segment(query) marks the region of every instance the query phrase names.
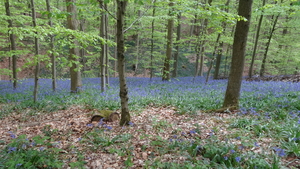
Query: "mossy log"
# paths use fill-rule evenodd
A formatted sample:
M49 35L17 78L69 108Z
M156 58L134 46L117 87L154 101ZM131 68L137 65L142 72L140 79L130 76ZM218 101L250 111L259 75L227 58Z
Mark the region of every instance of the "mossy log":
M108 110L101 110L95 115L93 115L92 119L91 117L91 122L95 121L99 122L97 121L100 121L102 118L104 122L111 122L119 120L120 118L119 114L116 112L115 112Z

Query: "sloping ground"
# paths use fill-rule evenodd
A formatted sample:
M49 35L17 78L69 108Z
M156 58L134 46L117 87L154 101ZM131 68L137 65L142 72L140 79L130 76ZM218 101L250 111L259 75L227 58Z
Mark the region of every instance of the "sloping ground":
M272 76L268 76L260 77L258 76L259 77L246 78L246 81L277 81L292 82L300 82L300 74L298 75L286 75Z
M64 160L65 166L62 168L69 168L67 163L76 162L79 155L74 152L81 152L86 162L85 167L97 169L116 169L125 168L130 157L131 168L143 168L148 163L157 160L163 162L167 162L184 163L187 159L187 151L181 151L177 148L173 149L168 148L172 143L186 141L188 145L195 139L199 139L203 140L203 145L211 136L216 136L219 140L223 140L236 131L236 129L229 128L230 120L239 118L235 111L230 114L208 113L203 113L199 112L193 117L190 115L179 115L174 107L150 107L140 112L132 112L132 126L120 127L117 122L108 123L100 125L97 123L90 123L91 113L95 110L89 110L79 106L74 106L69 109L47 114L32 116L29 109L23 114L14 114L5 118L0 121L0 140L4 140L4 144L0 144L2 149L5 145L13 140L12 133L17 136L25 134L29 140L36 135L42 136L50 133L52 140L52 145L62 149L60 158ZM273 139L265 138L255 143L260 146L245 146L243 151L250 151L260 154L271 150L263 149L270 145ZM294 159L283 158L281 163L285 164L292 161L294 166L299 166L299 161ZM228 141L237 146L243 145L243 140L231 139ZM206 160L201 155L197 155L194 160ZM124 138L120 139L113 140L114 138ZM41 145L36 145L39 149ZM217 128L218 132L213 130Z

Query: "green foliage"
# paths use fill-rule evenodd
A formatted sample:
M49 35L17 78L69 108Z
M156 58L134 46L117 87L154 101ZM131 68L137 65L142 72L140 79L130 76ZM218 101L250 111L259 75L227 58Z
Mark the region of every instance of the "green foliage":
M0 157L1 157L0 162L1 166L7 168L61 168L64 163L59 157L61 149L57 148L51 144L51 140L50 137L44 136L45 137L37 136L33 137L31 140L27 139L25 134L18 137L16 139L14 133L10 133L13 139L11 143L7 144L5 148L1 150Z

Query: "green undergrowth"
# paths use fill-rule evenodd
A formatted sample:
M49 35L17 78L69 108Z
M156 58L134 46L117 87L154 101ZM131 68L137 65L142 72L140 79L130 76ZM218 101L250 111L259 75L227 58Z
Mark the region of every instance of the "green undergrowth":
M284 168L299 168L300 164L295 162L300 156L300 94L299 87L292 83L272 82L244 82L241 93L240 104L240 110L230 115L230 119L217 115L214 120L214 126L206 126L211 132L204 138L198 136L203 134L204 130L195 124L194 130L184 134L176 130L168 139L158 136L174 126L164 120L153 119L151 124L157 135L139 134L140 139L146 140L150 144L140 145L141 151L149 152L148 159L144 161L144 168L254 168L269 169ZM99 151L111 154L116 154L124 159L123 165L129 168L133 165L134 154L132 153L136 146L133 142L134 136L126 132L113 136L109 134L111 127L108 126L92 130L83 136L79 143L83 148L79 150L74 147L70 148L75 154L76 161L71 162L64 159L63 150L55 146L55 142L60 141L55 139L56 131L45 128L43 132L45 136L37 136L28 140L26 134L15 138L11 132L12 140L7 143L0 140L1 149L0 154L0 168L35 168L63 168L65 162L72 168L82 168L85 164L86 151L95 152ZM190 81L186 82L176 79L169 82L141 82L137 79L128 79L129 97L129 108L133 115L137 115L145 109L152 107L174 107L178 116L185 115L193 119L202 111L221 108L226 86L226 81L211 81L206 85L200 82L194 83ZM120 102L117 82L111 85L106 92L101 93L99 87L92 82L85 85L83 92L76 94L70 94L66 88L54 93L46 89L41 89L38 103L33 103L31 93L27 90L17 93L6 93L0 97L0 118L4 118L12 113L22 113L27 112L27 116L64 110L73 105L80 105L87 109L101 109L116 110L120 109ZM216 116L209 114L205 117ZM169 160L164 159L169 156Z

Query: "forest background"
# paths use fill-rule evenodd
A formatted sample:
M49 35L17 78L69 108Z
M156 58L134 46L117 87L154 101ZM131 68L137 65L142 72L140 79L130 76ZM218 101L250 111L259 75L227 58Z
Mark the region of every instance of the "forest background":
M1 10L1 76L1 141L0 165L20 168L28 166L71 167L95 166L120 167L142 166L169 167L232 167L269 168L298 166L300 132L297 127L299 123L299 90L298 83L244 82L238 107L226 107L220 110L220 103L223 98L226 80L210 80L210 75L215 79L227 78L232 67L231 63L234 50L234 42L237 22L248 24L247 16L252 16L245 53L245 68L241 75L250 77L277 75L299 75L298 36L299 1L253 1L252 12L244 17L237 15L238 4L251 2L247 0L235 1L182 1L178 0L162 1L157 0L147 1L76 1L71 0L51 2L47 0L13 1L0 2L4 10ZM120 121L121 126L101 122L90 124L90 117L102 109L125 112L121 117L127 117ZM121 81L129 76L141 78L127 78L130 97L129 104L127 85ZM118 94L120 88L121 109ZM125 123L131 127L123 128ZM131 111L131 120L127 103ZM237 98L241 94L238 89ZM32 102L32 89L34 93Z

